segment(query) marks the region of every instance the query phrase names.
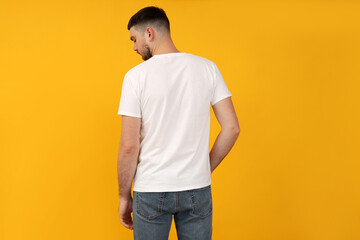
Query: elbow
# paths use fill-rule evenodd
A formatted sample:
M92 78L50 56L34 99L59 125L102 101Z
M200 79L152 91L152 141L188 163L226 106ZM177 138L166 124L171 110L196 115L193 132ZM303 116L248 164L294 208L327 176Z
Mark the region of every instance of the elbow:
M233 125L235 126L231 126L224 128L221 129L224 130L225 130L225 131L237 136L240 134L240 129L239 125Z
M240 128L241 127L237 126L233 128L233 131L236 136L238 136L240 133Z
M132 146L130 147L125 147L123 150L123 154L126 155L134 155L136 152L136 148Z
M231 131L232 131L234 135L238 136L240 133L240 127L238 123L236 123L231 126Z
M236 129L235 128L235 132L238 136L240 133L240 127L238 125Z
M123 144L125 145L121 145L120 150L120 154L123 155L127 156L130 155L135 155L137 154L139 150L139 146L134 144L132 145L127 145Z

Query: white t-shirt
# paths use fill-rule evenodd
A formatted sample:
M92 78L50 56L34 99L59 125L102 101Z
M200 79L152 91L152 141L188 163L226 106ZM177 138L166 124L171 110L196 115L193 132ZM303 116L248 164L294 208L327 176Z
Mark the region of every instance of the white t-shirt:
M125 75L123 82L118 114L142 118L139 160L135 174L133 190L141 192L153 192L180 191L204 187L211 184L211 173L209 155L210 113L210 106L225 98L232 96L228 89L220 72L215 63L205 58L184 52L176 52L156 55L132 68Z

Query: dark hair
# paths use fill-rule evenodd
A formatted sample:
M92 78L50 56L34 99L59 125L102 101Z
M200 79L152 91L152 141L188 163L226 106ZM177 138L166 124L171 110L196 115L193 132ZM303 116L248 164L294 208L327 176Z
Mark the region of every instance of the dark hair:
M140 9L137 13L132 16L128 23L127 29L130 30L130 29L133 25L139 32L143 33L148 26L150 25L155 28L159 30L166 29L170 34L170 24L166 14L164 10L155 6L151 6Z

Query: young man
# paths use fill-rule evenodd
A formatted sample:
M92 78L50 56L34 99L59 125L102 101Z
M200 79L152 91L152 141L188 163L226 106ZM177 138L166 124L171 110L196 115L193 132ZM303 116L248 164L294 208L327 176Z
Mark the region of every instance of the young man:
M211 174L232 148L240 132L238 121L232 102L230 93L216 64L206 58L179 51L172 41L170 34L170 23L163 9L152 6L142 9L132 16L128 24L131 39L134 43L134 49L145 61L129 70L125 75L122 87L118 114L122 116L122 132L120 142L118 164L119 195L120 199L119 215L122 225L133 230L134 239L159 240L168 239L173 216L179 239L204 240L212 239L212 212ZM209 154L210 110L210 104L221 126L221 130ZM131 195L131 187L134 178L133 199Z

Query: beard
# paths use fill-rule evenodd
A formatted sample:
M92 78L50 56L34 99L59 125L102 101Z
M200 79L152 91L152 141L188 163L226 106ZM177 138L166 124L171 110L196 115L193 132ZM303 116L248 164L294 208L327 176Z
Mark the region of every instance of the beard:
M151 49L150 48L147 44L144 44L144 48L142 49L144 49L144 53L142 55L143 60L145 60L145 61L149 59L153 56L152 53Z

